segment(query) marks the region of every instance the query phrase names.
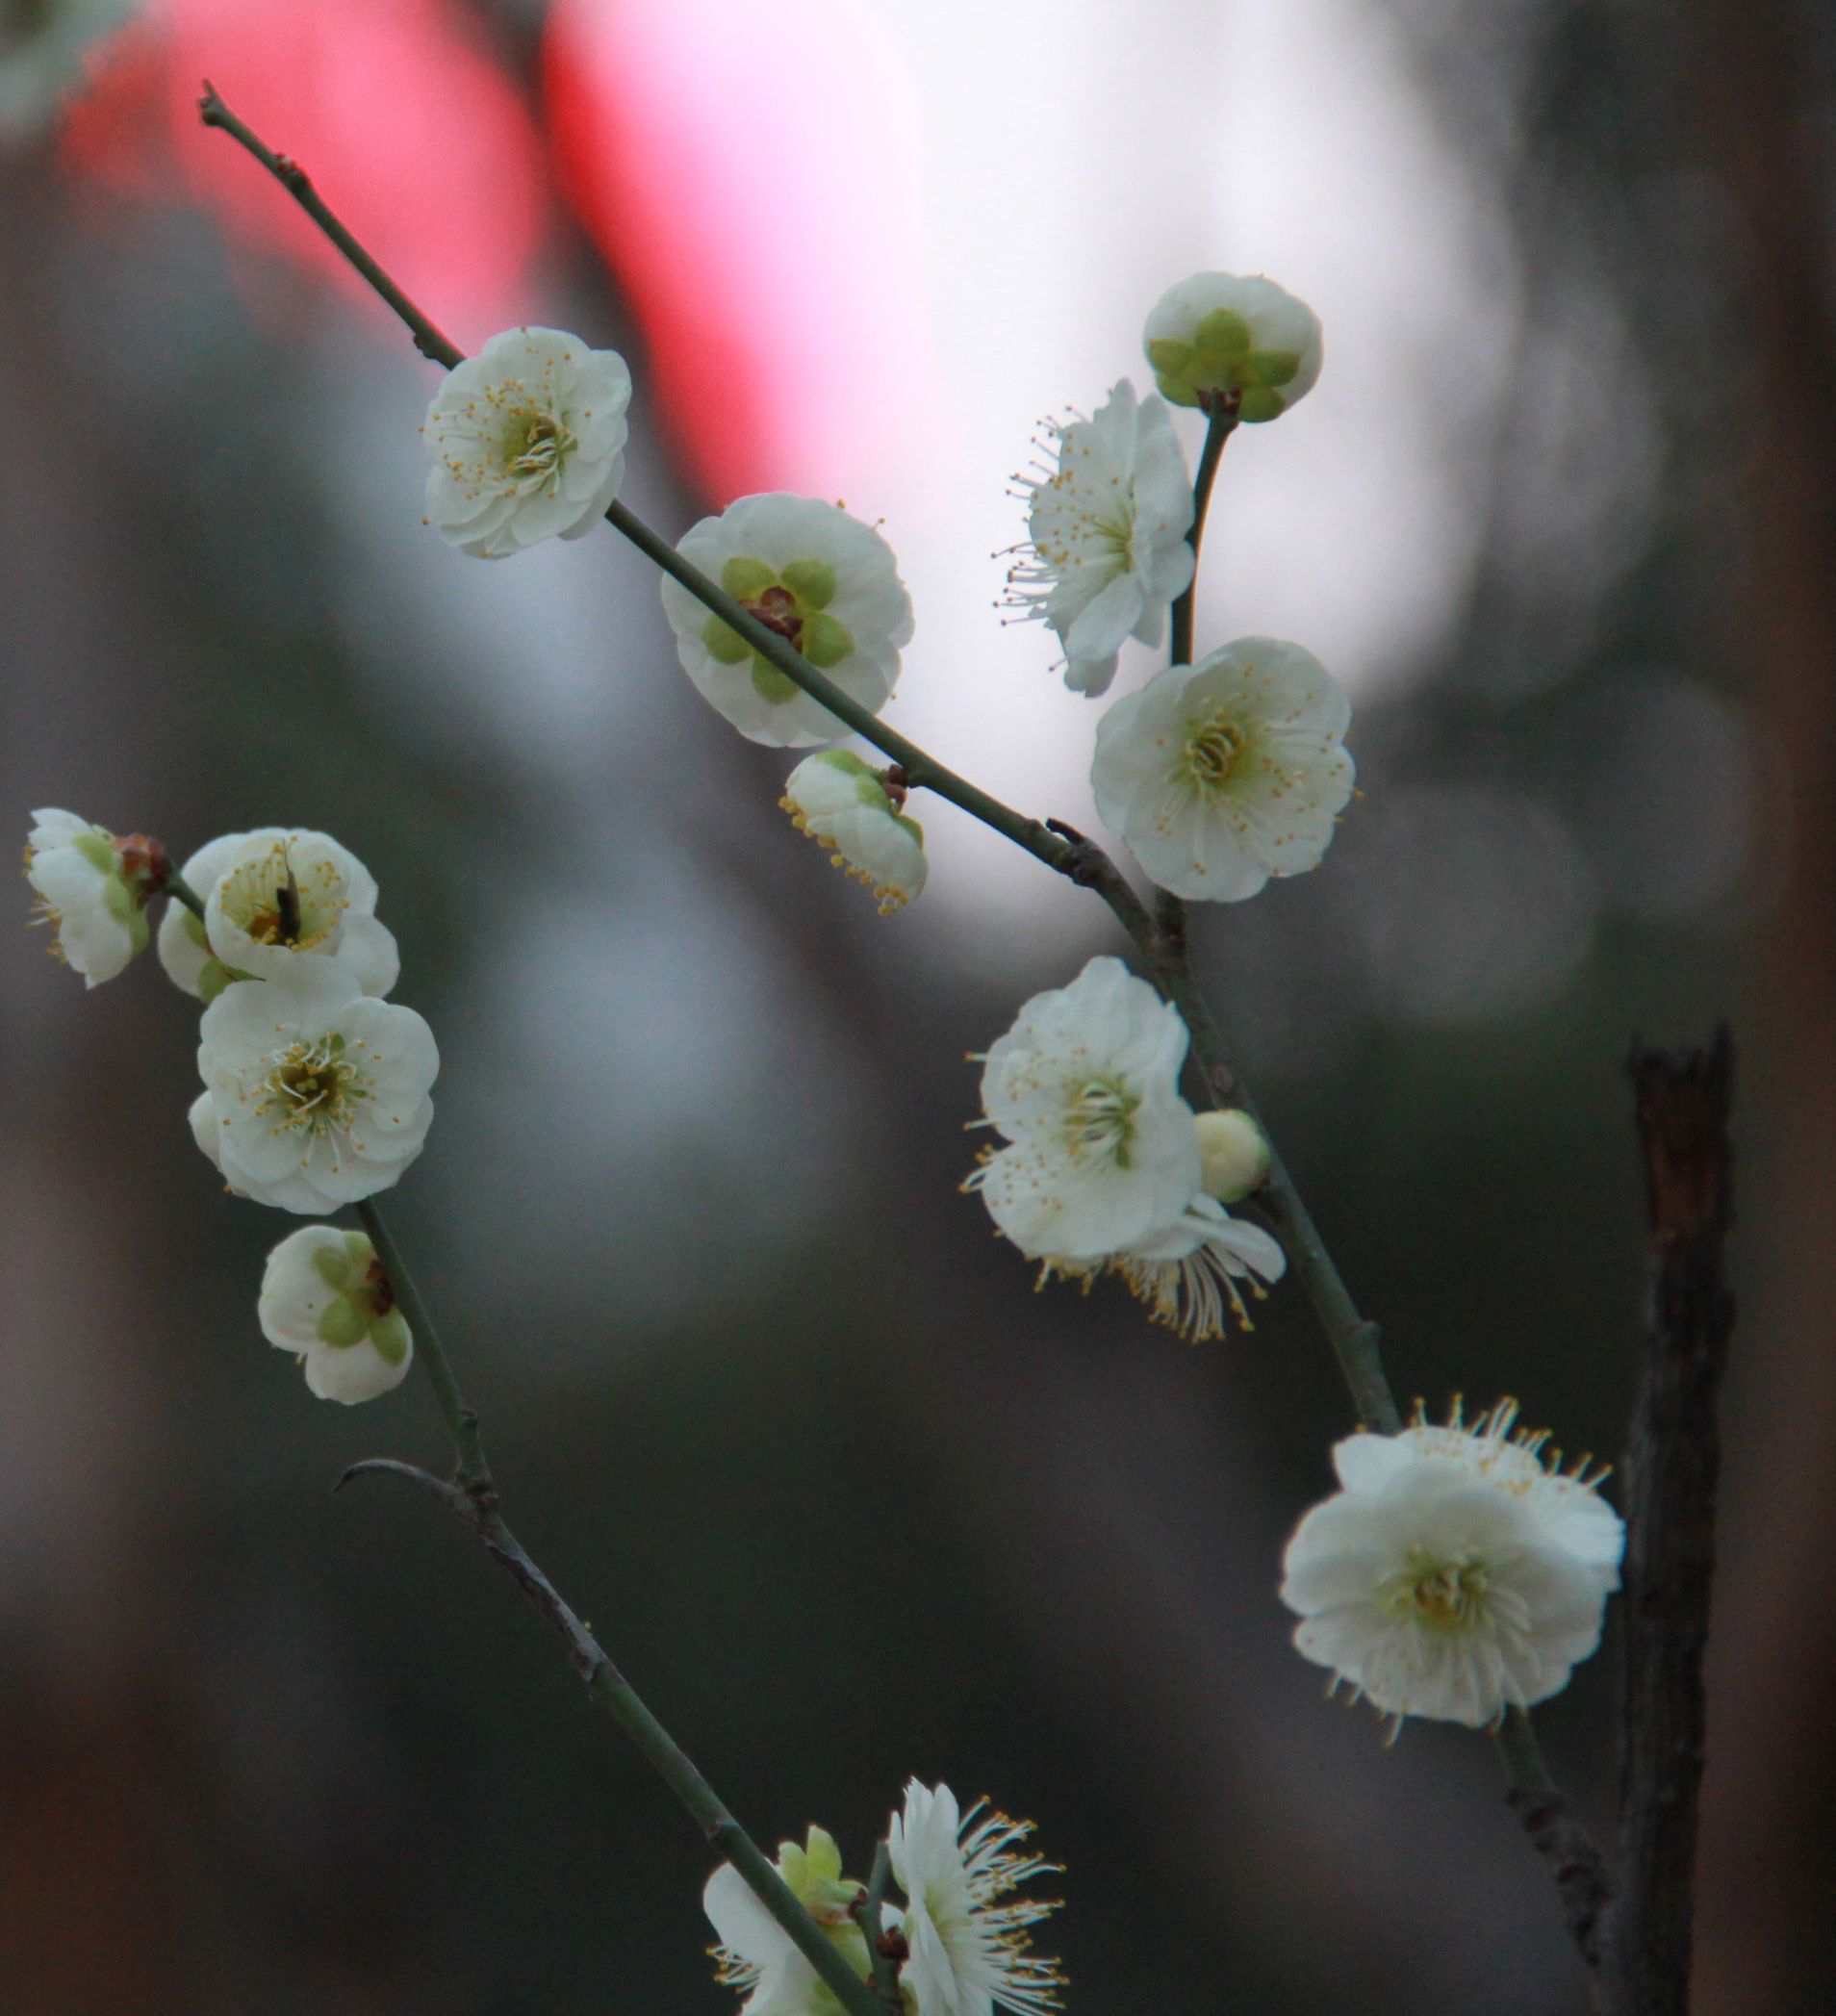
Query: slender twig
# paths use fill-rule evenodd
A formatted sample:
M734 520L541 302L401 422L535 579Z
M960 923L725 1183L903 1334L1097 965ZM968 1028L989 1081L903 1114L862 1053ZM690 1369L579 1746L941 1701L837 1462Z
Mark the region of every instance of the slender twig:
M1170 661L1174 666L1192 663L1197 580L1197 565L1211 491L1224 447L1238 424L1237 410L1239 395L1218 398L1215 395L1207 409L1207 429L1193 488L1193 521L1186 536L1194 556L1194 577L1172 606Z
M1567 1926L1590 1970L1598 1967L1603 1921L1613 1895L1613 1883L1603 1851L1591 1833L1570 1816L1566 1800L1548 1774L1525 1711L1513 1707L1494 1733L1494 1744L1506 1774L1509 1802L1517 1814L1532 1844L1550 1869Z
M198 105L203 124L226 132L282 183L327 239L407 326L422 355L449 369L463 360L463 354L392 279L320 198L308 176L291 157L273 152L229 109L207 79Z
M1699 1790L1705 1753L1703 1658L1709 1624L1720 1445L1717 1402L1732 1332L1735 1306L1722 1275L1722 1248L1733 1220L1729 1122L1733 1063L1731 1036L1722 1024L1708 1050L1667 1054L1635 1044L1628 1062L1647 1187L1649 1289L1646 1354L1624 1466L1627 1526L1621 1748L1622 1882L1604 1946L1613 2008L1629 2016L1683 2016L1688 2003Z
M611 1718L656 1772L720 1854L729 1862L852 2016L887 2016L878 1994L862 1980L627 1680L502 1520L497 1489L484 1457L476 1414L464 1401L427 1309L372 1198L357 1205L395 1300L414 1336L416 1357L426 1375L453 1441L457 1467L450 1483L395 1459L371 1459L347 1467L337 1488L361 1475L397 1475L432 1495L468 1527L560 1637L592 1702Z
M605 514L615 528L740 635L752 649L902 769L907 786L930 788L1052 868L1100 894L1137 947L1160 992L1178 1008L1191 1034L1194 1054L1215 1104L1236 1103L1260 1119L1256 1107L1226 1062L1221 1038L1186 958L1182 932L1176 949L1107 853L1058 821L1036 821L1007 806L879 721L616 499ZM1378 1326L1361 1315L1282 1160L1271 1145L1271 1171L1259 1197L1287 1247L1294 1273L1323 1326L1361 1421L1377 1432L1396 1433L1402 1421L1382 1365ZM206 123L222 129L281 182L407 326L422 354L449 369L464 356L389 278L324 204L295 163L272 151L207 88L199 108ZM1207 497L1229 428L1209 428L1199 474ZM1534 1753L1534 1738L1525 1726L1518 1753Z

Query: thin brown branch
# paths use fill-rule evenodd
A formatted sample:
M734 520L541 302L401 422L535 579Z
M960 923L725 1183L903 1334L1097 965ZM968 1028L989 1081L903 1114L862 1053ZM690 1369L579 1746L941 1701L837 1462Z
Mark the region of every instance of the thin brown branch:
M1725 1024L1707 1050L1665 1054L1635 1044L1628 1063L1647 1187L1649 1289L1646 1354L1625 1462L1626 1518L1621 1784L1622 1891L1609 1921L1603 1959L1611 2007L1631 2016L1686 2016L1691 1967L1694 1873L1705 1744L1704 1649L1708 1633L1720 1447L1717 1403L1734 1319L1734 1303L1723 1278L1723 1244L1733 1222L1729 1116L1734 1055Z

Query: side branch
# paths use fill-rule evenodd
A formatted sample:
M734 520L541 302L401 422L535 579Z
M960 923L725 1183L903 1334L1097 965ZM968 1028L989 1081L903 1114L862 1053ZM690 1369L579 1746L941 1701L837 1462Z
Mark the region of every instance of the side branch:
M1723 1024L1706 1051L1665 1053L1635 1044L1628 1062L1646 1185L1649 1226L1646 1354L1627 1448L1621 1781L1622 1895L1611 1921L1606 1960L1619 2009L1645 2016L1685 2016L1691 1963L1694 1871L1705 1742L1703 1657L1709 1625L1720 1444L1717 1404L1734 1320L1734 1302L1722 1276L1723 1244L1733 1222L1729 1117L1733 1063L1731 1036Z
M699 1825L709 1843L737 1872L851 2016L887 2016L879 1995L861 1979L786 1885L777 1870L616 1667L610 1657L501 1519L496 1491L488 1474L450 1484L392 1459L376 1459L351 1467L339 1483L366 1474L397 1474L437 1498L470 1530L558 1636L593 1704L610 1716Z

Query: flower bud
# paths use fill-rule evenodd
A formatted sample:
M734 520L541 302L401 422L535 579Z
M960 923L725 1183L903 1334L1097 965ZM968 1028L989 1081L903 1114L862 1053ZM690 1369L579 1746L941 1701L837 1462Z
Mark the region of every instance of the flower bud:
M406 1377L412 1359L412 1337L370 1239L362 1233L316 1223L288 1236L268 1255L259 1304L260 1326L270 1343L300 1356L308 1389L319 1397L352 1405L393 1389Z
M1160 392L1171 403L1209 410L1220 402L1234 401L1237 419L1253 422L1276 419L1310 390L1318 377L1322 357L1321 326L1313 310L1267 278L1207 271L1170 288L1148 316L1143 342Z
M780 803L800 829L833 851L832 859L852 876L872 887L885 915L921 892L929 873L920 825L895 808L880 774L848 751L828 751L804 759L791 774Z
M53 927L55 955L82 975L89 988L118 975L150 939L144 909L150 897L165 887L170 869L162 844L139 834L119 837L61 808L36 810L26 851L26 877L37 894L37 919Z
M1196 1117L1202 1161L1202 1188L1222 1204L1233 1204L1248 1196L1263 1183L1269 1170L1271 1157L1268 1141L1257 1122L1239 1108L1201 1112Z

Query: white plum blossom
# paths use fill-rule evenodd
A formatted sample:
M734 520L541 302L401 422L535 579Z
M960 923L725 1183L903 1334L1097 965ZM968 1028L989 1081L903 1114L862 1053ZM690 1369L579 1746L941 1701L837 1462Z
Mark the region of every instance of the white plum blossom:
M881 775L849 751L823 751L804 759L791 772L780 803L798 829L831 850L833 863L873 889L883 915L895 910L921 893L929 872L921 826L897 807Z
M1156 882L1181 897L1236 902L1257 894L1270 878L1295 875L1317 866L1354 788L1355 767L1341 741L1350 720L1350 702L1315 658L1298 645L1255 635L1235 640L1192 666L1173 666L1111 706L1099 724L1091 778L1098 809Z
M901 650L912 637L912 608L890 549L878 532L833 504L776 492L741 498L719 516L701 520L679 541L679 552L855 702L877 715L889 697L899 675ZM764 744L794 749L835 741L847 727L672 577L664 576L661 593L682 666L699 692L745 736Z
M906 1786L904 1810L892 1816L887 1844L893 1874L907 1900L901 1929L909 1952L899 1978L918 2016L991 2016L996 2007L1029 2016L1058 2008L1063 1980L1055 1960L1031 1952L1029 1927L1058 1907L1056 1901L1003 1901L1023 1882L1057 1866L1014 1849L1033 1828L978 1804L964 1817L948 1786L926 1787L914 1779Z
M739 2016L838 2016L840 2003L733 1867L725 1863L708 1878L702 1904L720 1941L714 1952L722 1983L746 1993ZM862 1885L843 1877L840 1852L829 1833L812 1825L803 1848L790 1841L779 1845L778 1873L860 1977L868 1979L871 1969L864 1937L851 1911ZM898 1912L882 1912L882 1924L898 1924Z
M1112 957L1094 957L1069 986L1034 995L986 1055L981 1085L985 1120L1007 1143L987 1155L964 1185L980 1194L1001 1231L1030 1258L1058 1263L1107 1261L1129 1247L1172 1232L1200 1187L1201 1155L1191 1110L1178 1089L1188 1035L1177 1011Z
M0 7L0 143L24 140L52 124L66 96L83 83L92 49L139 10L137 0L9 0Z
M434 1109L428 1094L440 1062L431 1031L416 1011L365 996L356 972L342 958L303 958L272 981L237 981L214 1001L201 1018L198 1064L209 1099L217 1165L232 1188L259 1202L304 1214L324 1214L394 1185L421 1149ZM193 1108L192 1127L199 1132L207 1118Z
M434 464L426 482L427 518L446 543L474 556L492 558L511 555L550 537L580 538L604 515L623 478L632 384L629 369L618 351L594 349L575 335L542 327L519 327L492 337L480 353L454 367L434 396L421 432Z
M262 1331L271 1344L299 1356L307 1388L319 1398L353 1405L392 1390L406 1378L412 1361L412 1335L370 1238L362 1233L322 1225L302 1227L279 1242L268 1256L258 1308Z
M1322 332L1313 309L1266 278L1204 271L1169 289L1150 314L1144 331L1144 347L1161 394L1175 404L1211 408L1235 398L1237 418L1253 423L1274 420L1303 396L1317 380L1322 361Z
M1167 406L1154 396L1140 402L1131 382L1122 380L1091 419L1052 424L1057 465L1021 481L1030 497L1028 539L1008 575L1009 604L1045 621L1061 640L1067 687L1092 697L1109 689L1121 646L1131 635L1149 646L1159 645L1167 607L1191 584L1196 557L1186 537L1195 514L1190 483Z
M217 836L185 861L181 878L205 902L205 919L176 904L168 905L157 935L158 956L168 977L184 991L209 1003L238 977L270 977L303 956L341 956L356 970L366 993L385 997L398 978L399 960L394 935L372 915L379 895L373 877L348 851L322 833L275 827Z
M1517 1403L1506 1399L1467 1429L1457 1407L1445 1427L1417 1421L1394 1437L1361 1433L1339 1443L1332 1454L1342 1491L1306 1515L1287 1547L1282 1599L1303 1619L1294 1635L1297 1648L1397 1722L1412 1715L1481 1727L1557 1693L1599 1643L1606 1598L1618 1586L1624 1527L1581 1467L1568 1474L1543 1457L1543 1435L1512 1434Z
M338 957L350 968L366 994L383 998L398 979L399 961L395 936L374 916L378 884L364 864L329 835L310 830L268 829L244 835L220 862L205 900L204 931L212 956L232 975L274 979L311 957Z
M165 849L140 834L120 838L66 810L47 807L35 811L25 855L25 877L37 894L34 921L48 924L53 931L52 952L84 977L89 988L117 976L149 940L144 905L165 884L168 871Z

